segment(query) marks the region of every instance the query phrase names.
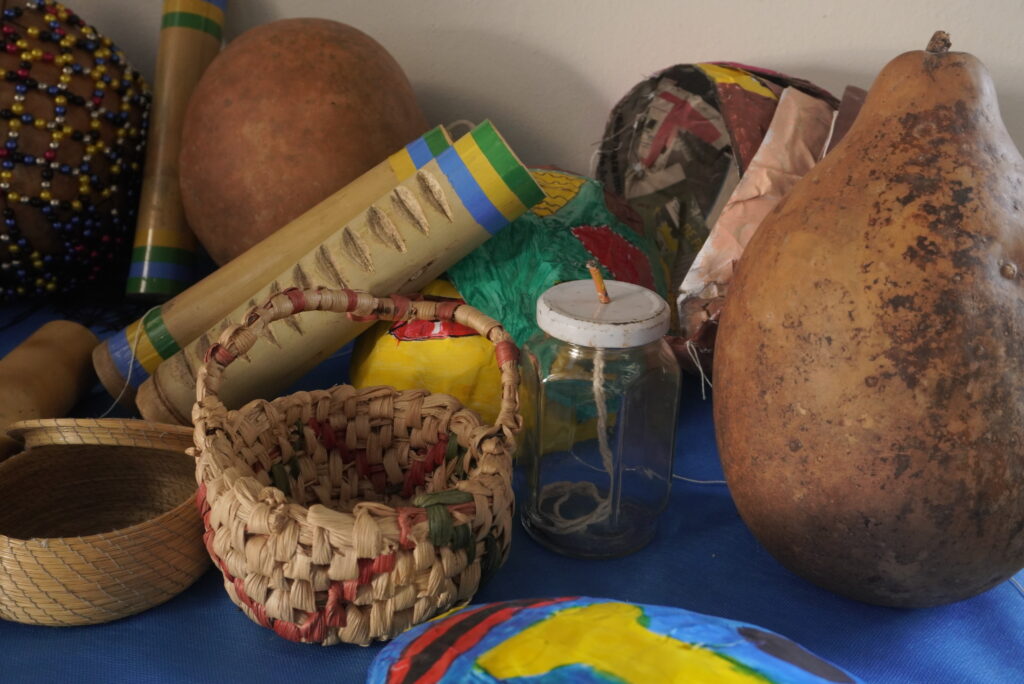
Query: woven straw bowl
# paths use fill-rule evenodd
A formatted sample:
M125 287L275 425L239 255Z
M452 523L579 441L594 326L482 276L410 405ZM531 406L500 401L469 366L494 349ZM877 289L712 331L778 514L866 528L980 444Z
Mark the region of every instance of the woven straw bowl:
M63 626L103 623L137 613L171 599L199 578L210 563L201 540L202 527L195 504L194 462L185 452L192 442L190 429L138 421L61 419L23 421L12 426L10 434L26 442L27 450L0 464L0 618L29 624Z
M385 640L475 594L481 579L501 565L509 547L513 501L510 476L515 432L519 429L517 349L499 323L462 303L413 301L400 297L382 298L347 290L286 290L250 312L244 325L228 329L211 349L197 379L197 402L193 408L200 509L203 513L207 550L223 574L227 594L252 620L289 640L327 645ZM307 310L345 312L360 320L454 320L474 329L494 343L502 377L502 406L494 425L487 425L452 397L423 390L399 391L388 386L356 389L346 385L251 403L236 411L226 409L217 396L224 368L250 349L267 323Z

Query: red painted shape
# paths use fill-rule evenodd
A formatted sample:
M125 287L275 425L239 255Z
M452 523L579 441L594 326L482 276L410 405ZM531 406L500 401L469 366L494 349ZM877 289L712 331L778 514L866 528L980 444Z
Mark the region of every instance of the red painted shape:
M439 321L414 320L397 323L390 328L389 332L400 342L464 337L477 335L476 331L469 327L452 321Z
M492 614L461 635L445 649L444 656L432 664L428 671L417 678L412 684L427 684L438 681L452 661L462 655L480 641L493 626L526 609L542 607L572 600L577 597L560 597L549 599L540 599L533 601L509 601L505 607L500 604L486 604L465 609L439 621L422 633L405 648L398 659L393 663L388 672L388 684L411 684L406 681L415 658L436 642L443 639L447 633L469 617L486 610L495 610Z
M581 225L571 229L572 234L583 244L584 248L609 270L615 280L634 283L655 291L655 286L651 270L651 265L646 254L606 226L597 226Z
M661 92L658 97L671 103L675 106L664 118L653 139L650 151L643 161L645 166L650 167L661 153L677 130L681 129L691 133L709 144L716 142L721 135L721 131L709 120L699 112L688 102L668 93Z

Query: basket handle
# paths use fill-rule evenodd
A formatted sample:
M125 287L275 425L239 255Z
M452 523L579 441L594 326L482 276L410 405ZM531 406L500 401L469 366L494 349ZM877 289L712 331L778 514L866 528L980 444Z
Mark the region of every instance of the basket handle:
M265 304L250 309L242 324L229 327L207 351L204 363L197 376L196 391L197 402L210 406L220 404L219 391L224 369L251 349L268 324L304 311L327 311L346 314L354 321L388 320L393 321L423 320L430 321L453 321L471 328L495 345L495 354L500 371L502 396L496 426L503 428L510 439L520 428L522 421L519 411L518 387L519 383L519 349L501 324L473 307L458 301L427 301L400 296L378 297L368 293L346 289L309 289L289 288L271 296Z

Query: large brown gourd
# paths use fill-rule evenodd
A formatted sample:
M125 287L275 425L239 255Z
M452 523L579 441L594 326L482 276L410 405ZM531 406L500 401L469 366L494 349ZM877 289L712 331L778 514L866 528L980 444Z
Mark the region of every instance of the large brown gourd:
M370 36L350 26L323 18L282 19L251 29L232 41L211 63L192 94L184 117L179 177L183 203L188 223L213 260L221 265L250 248L424 133L428 127L403 70L390 54Z
M983 64L967 53L948 52L948 37L939 31L926 50L906 53L887 64L874 83L858 118L842 143L799 183L760 227L739 265L721 321L714 370L716 430L725 474L740 514L756 536L782 564L822 586L860 600L893 606L925 606L965 599L1008 579L1024 563L1024 162L1002 123L992 82Z

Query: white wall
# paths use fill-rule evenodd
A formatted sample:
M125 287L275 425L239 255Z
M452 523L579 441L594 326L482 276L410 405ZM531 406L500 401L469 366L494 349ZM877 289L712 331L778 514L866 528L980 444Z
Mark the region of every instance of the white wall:
M839 95L847 83L867 87L886 61L906 50L923 49L935 28L950 32L954 50L969 51L985 62L993 75L1007 127L1020 146L1024 138L1024 0L702 0L230 0L226 29L229 38L255 25L286 17L318 16L345 22L365 31L385 46L403 66L431 123L491 118L527 164L555 164L585 173L611 107L632 85L651 73L671 64L713 60L739 61L805 77ZM119 44L147 78L153 74L161 5L158 0L65 0L77 13Z

